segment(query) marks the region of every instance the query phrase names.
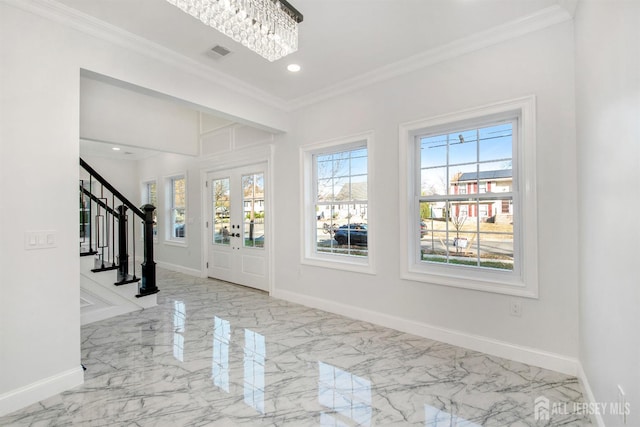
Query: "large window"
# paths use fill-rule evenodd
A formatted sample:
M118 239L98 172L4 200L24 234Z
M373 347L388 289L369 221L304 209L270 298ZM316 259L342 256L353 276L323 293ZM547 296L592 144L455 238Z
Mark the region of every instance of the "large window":
M368 172L370 157L368 142L369 136L322 144L302 149L305 172L305 253L303 261L312 263L323 262L328 266L351 269L355 265L360 271L369 269L371 256L370 210L368 188L371 184Z
M419 200L421 221L427 224L428 233L421 238L420 248L421 262L454 264L504 270L514 270L514 216L505 206L509 207L513 197L513 176L512 172L513 156L513 145L517 143L517 138L513 131L517 128L517 118L495 122L490 120L485 126L471 128L454 127L451 131L427 133L416 136L416 150L419 150L420 166ZM483 185L485 192L478 191Z
M150 204L157 208L153 211L153 222L154 220L153 229L153 237L155 241L157 238L157 209L158 205L157 190L157 184L155 180L150 180L143 183L142 194L142 204Z
M403 275L407 279L533 297L537 296L537 236L535 196L535 155L534 98L530 97L401 125L401 160L408 179L403 184L409 198L401 211L401 223L405 231L403 248L405 261Z
M168 217L170 218L169 227L169 240L177 241L180 242L185 240L186 234L186 225L185 221L186 217L186 179L184 175L180 175L168 178L169 190L169 198L170 204Z

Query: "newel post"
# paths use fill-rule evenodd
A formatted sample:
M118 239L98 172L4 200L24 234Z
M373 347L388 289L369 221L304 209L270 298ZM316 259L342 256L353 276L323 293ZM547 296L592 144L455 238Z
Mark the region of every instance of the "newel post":
M128 271L128 251L127 226L128 220L126 212L127 212L127 206L121 205L117 207L119 216L118 221L118 261L117 280L116 284L126 284L129 278Z
M141 207L141 210L145 213L143 234L144 254L144 260L142 264L142 274L141 281L139 285L139 294L135 296L139 297L160 292L156 285L156 272L153 251L153 224L154 226L153 214L155 207L149 203Z

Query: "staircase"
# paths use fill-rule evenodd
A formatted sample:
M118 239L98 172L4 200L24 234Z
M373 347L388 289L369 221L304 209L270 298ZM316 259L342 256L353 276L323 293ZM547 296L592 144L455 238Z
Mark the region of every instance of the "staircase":
M81 323L85 324L157 305L157 289L153 254L153 242L154 206L148 204L139 208L134 205L96 171L82 159L80 159L80 184L79 188L80 214L80 241ZM140 240L142 241L143 257L140 267L136 267L137 261L136 249L139 255Z

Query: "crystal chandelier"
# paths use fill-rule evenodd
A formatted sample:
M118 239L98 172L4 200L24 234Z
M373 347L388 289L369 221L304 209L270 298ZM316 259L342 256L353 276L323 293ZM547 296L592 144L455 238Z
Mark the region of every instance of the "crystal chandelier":
M296 51L298 47L298 23L302 22L303 16L285 0L167 0L168 2L252 50L270 61L274 61Z

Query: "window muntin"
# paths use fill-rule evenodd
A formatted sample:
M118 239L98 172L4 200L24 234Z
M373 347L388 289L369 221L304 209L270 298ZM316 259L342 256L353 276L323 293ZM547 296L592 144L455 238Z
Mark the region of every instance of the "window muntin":
M157 208L153 211L153 222L154 220L153 229L153 236L154 240L157 239L157 211L158 205L157 188L157 184L155 180L143 183L143 204L150 204Z
M316 253L328 254L355 257L368 257L368 251L368 169L368 154L366 145L358 147L314 154L313 159L314 170L315 210L313 219L316 224L314 249Z
M184 176L178 176L170 178L170 231L169 239L171 240L184 241L186 236L186 225L185 221L186 215L186 180Z
M538 249L536 177L536 96L527 96L399 124L399 168L404 179L400 179L399 190L406 202L399 205L400 243L401 273L403 279L432 284L534 298L538 297ZM421 246L426 242L437 244L437 235L433 237L429 224L419 219L425 217L443 218L443 209L420 202L422 195L422 181L420 137L448 134L460 129L467 130L481 128L508 121L513 121L512 160L512 189L511 187L514 242L512 270L500 268L480 268L476 266L462 266L451 263L422 262ZM497 200L505 199L505 186L492 181L487 183L487 192ZM479 162L485 162L483 171L495 169L485 166L497 158L481 146ZM459 195L441 194L448 190L434 186L443 198L462 200L476 198L475 194Z
M230 245L230 206L231 202L230 191L230 178L227 177L223 178L212 180L212 191L213 213L212 223L214 228L213 239L213 244Z
M265 208L264 173L256 173L242 176L243 207L243 243L245 247L251 247L264 248L265 238L264 228L265 218Z
M513 172L513 149L516 138L517 120L511 119L470 128L455 128L442 132L418 135L415 139L420 158L420 179L418 201L421 222L426 223L431 236L420 236L420 262L429 264L434 263L470 266L483 269L514 270L514 259Z
M360 134L307 145L300 147L300 165L303 172L303 180L301 188L303 198L301 243L304 249L300 257L303 264L375 275L375 214L373 196L368 190L374 186L375 175L369 175L369 165L374 163L373 131ZM335 239L335 233L341 225L345 226L339 234L347 238L346 244L341 247ZM340 167L347 163L345 159L349 160L351 169L347 172L340 172ZM354 230L356 224L366 225L366 232ZM353 200L340 200L345 194ZM325 162L319 169L318 160ZM366 248L363 246L366 237ZM370 227L374 233L369 233Z

